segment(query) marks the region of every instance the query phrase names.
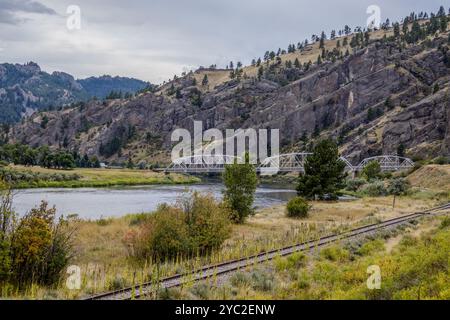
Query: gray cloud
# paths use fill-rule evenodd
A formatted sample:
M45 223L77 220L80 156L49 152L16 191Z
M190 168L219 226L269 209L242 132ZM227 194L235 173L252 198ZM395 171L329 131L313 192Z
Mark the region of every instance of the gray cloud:
M56 13L54 10L37 1L25 0L3 0L0 3L0 23L9 24L17 24L26 21L26 19L17 16L18 13L31 13L40 14L55 15Z
M20 24L4 24L0 29L0 47L5 48L0 53L0 62L24 63L31 60L35 61L48 71L62 70L80 77L105 74L131 76L159 83L187 70L203 65L217 64L222 67L231 60L247 64L254 58L262 56L266 50L276 50L305 39L324 30L328 34L333 29L342 28L346 23L352 27L363 26L367 19L366 8L373 3L380 6L383 19L399 20L413 11L436 12L440 5L450 6L449 0L343 0L339 1L333 0L232 0L222 1L200 0L39 0L40 6L29 6L34 1L22 1L0 0L0 21L21 17L20 13L40 12L46 14ZM81 9L82 29L78 31L67 31L65 14L68 5L77 4Z

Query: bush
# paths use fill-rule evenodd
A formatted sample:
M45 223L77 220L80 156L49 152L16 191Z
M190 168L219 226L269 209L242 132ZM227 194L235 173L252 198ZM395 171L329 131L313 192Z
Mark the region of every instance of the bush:
M346 190L354 192L358 191L360 187L362 187L366 182L366 180L365 179L357 178L355 179L351 179L347 180L346 185Z
M328 247L321 250L320 255L322 257L327 260L337 262L343 262L348 260L350 256L349 251L345 249L335 246L331 246L333 247Z
M408 192L410 188L410 184L406 179L402 178L396 178L391 180L390 180L388 184L387 190L390 195L401 196L399 195L404 195Z
M250 284L251 280L247 274L242 272L238 272L231 276L230 281L231 284L236 287L244 286Z
M439 157L433 160L433 164L441 165L445 165L450 163L450 159L446 157L442 156Z
M375 252L378 252L384 250L385 248L384 242L380 239L376 239L376 240L371 241L363 244L361 247L357 252L358 254L363 256L367 256Z
M378 161L371 161L363 168L362 175L369 181L371 181L380 177L381 171L381 167Z
M230 225L230 210L221 204L216 202L211 195L201 195L198 193L194 193L188 197L180 199L175 206L170 206L166 204L160 206L154 214L143 221L138 233L130 236L127 241L131 250L129 254L139 259L152 258L160 260L168 258L173 258L179 255L187 256L198 253L204 254L221 246L224 241L228 238L231 230Z
M310 209L310 206L306 200L300 197L295 197L289 201L286 208L288 217L297 218L306 218Z
M367 184L362 188L362 192L367 195L373 197L385 196L387 195L387 191L383 181L377 181Z
M32 183L42 181L46 182L48 181L52 182L55 181L59 182L68 181L75 181L80 180L80 176L76 174L64 174L60 173L50 174L28 171L30 170L21 172L7 167L0 167L0 180L6 181L10 184L14 185L21 182Z
M40 207L33 209L26 215L18 220L16 215L12 210L12 198L11 191L7 190L2 191L0 207L0 281L13 284L21 289L33 283L50 286L58 283L72 256L73 251L72 240L73 231L68 227L68 221L62 218L56 221L56 208L48 208L46 202L42 202Z
M441 223L439 228L442 229L444 229L450 227L450 217L444 217L444 218Z
M251 277L252 287L254 290L265 291L271 291L274 285L274 277L272 273L268 273L260 270L256 270L252 273Z

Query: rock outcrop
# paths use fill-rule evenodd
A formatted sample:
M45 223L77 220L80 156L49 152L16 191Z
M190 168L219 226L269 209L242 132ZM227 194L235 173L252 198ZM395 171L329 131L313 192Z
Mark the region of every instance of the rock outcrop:
M193 120L203 121L204 129L213 128L223 129L232 128L277 128L281 130L282 145L285 150L296 151L308 149L312 140L330 136L339 142L341 152L354 163L367 156L396 153L400 146L405 148L408 156L433 157L440 155L450 155L450 104L449 100L450 80L450 55L446 35L429 41L404 48L394 43L379 40L345 58L334 63L328 62L305 71L297 72L297 80L284 84L254 78L230 81L220 85L208 92L202 92L192 82L188 76L178 79L156 92L143 94L129 100L92 101L79 107L58 112L44 113L49 120L45 129L41 125L43 114L36 114L12 130L11 137L14 141L27 143L34 146L48 144L54 147L64 147L112 161L123 161L132 156L135 161L155 162L168 160L171 147L170 137L173 130L179 128L193 129ZM290 71L280 67L276 72L285 74Z

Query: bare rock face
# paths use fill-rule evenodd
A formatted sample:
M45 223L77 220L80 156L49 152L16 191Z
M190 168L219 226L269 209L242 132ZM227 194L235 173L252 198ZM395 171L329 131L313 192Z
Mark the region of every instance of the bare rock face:
M405 147L409 156L432 157L439 155L450 155L449 105L450 71L447 61L448 45L445 38L437 38L426 46L422 44L402 49L391 43L376 42L341 61L315 66L302 74L300 78L287 84L281 84L268 80L244 79L240 81L233 80L219 86L210 92L202 93L186 78L179 79L173 83L178 93L169 95L162 90L126 100L94 101L77 108L45 114L49 121L45 128L41 125L43 114L35 115L13 129L10 137L15 141L28 143L35 146L48 144L54 147L64 147L108 160L123 160L132 155L151 161L155 159L167 159L172 145L170 140L172 131L177 128L184 128L193 131L193 120L203 121L204 129L272 128L279 129L283 147L290 151L301 151L308 147L305 137L309 140L330 136L339 142L341 153L355 163L368 156L396 153L401 144Z

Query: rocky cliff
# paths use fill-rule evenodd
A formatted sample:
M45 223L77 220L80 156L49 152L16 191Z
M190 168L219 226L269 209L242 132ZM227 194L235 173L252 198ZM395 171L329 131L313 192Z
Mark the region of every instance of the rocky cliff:
M62 72L54 72L51 74L42 71L38 64L31 62L24 65L16 64L0 64L0 123L13 123L17 122L24 116L30 115L37 110L56 108L78 102L87 100L93 97L103 98L112 91L127 93L134 93L144 88L150 84L136 79L106 76L100 77L93 77L82 80L75 80L72 75Z
M283 150L296 151L307 150L313 141L325 137L331 137L338 141L342 154L355 163L368 156L401 152L405 151L408 156L427 158L442 155L450 156L450 57L448 32L412 45L379 39L345 57L306 68L295 68L273 63L262 78L244 76L240 79L229 80L211 89L198 84L192 73L173 81L155 92L143 94L131 99L118 99L111 101L93 101L79 107L58 112L46 112L45 117L49 119L47 126L42 127L43 113L34 115L22 124L15 127L10 134L12 140L36 146L47 144L56 148L63 147L111 161L124 161L130 157L136 162L163 162L168 160L171 147L171 132L177 128L193 129L193 120L203 121L204 128L280 128Z

